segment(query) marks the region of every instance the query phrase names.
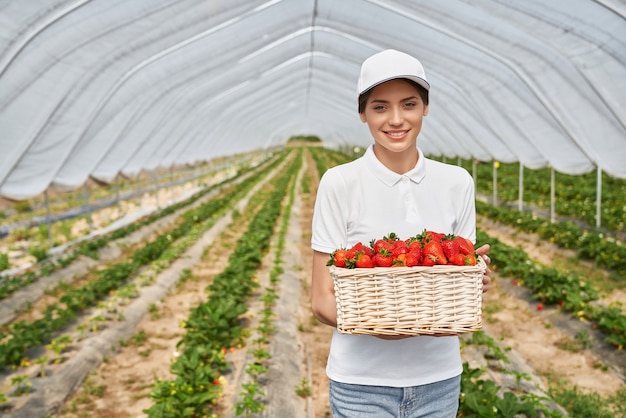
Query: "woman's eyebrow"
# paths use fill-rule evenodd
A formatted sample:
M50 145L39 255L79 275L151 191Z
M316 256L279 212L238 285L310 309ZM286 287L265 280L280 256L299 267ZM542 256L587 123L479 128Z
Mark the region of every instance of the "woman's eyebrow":
M401 102L418 99L418 96L411 96L400 100ZM388 103L388 101L387 100L379 99L372 99L371 101L372 103L376 102L381 103Z

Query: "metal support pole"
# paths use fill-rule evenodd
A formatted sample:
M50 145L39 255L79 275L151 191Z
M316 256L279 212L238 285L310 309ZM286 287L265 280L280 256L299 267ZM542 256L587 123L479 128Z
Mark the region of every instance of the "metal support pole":
M158 181L157 173L155 171L153 174L154 185L154 189L156 204L157 209L160 208L159 199L159 195L158 197L159 192Z
M601 211L602 201L601 203L602 197L602 169L599 167L597 167L597 174L596 197L596 227L599 228L601 227Z
M518 210L521 212L523 209L523 196L524 188L523 190L524 184L524 167L522 163L520 163L519 168L519 180L518 201Z
M493 164L493 191L492 202L494 206L496 206L498 202L497 201L497 173L498 165L499 165L498 161L494 161Z
M550 219L551 223L555 223L555 172L553 167L551 167L551 173L550 171L551 176L551 180L550 201Z
M50 250L53 246L52 231L52 225L51 214L48 190L46 189L44 193L46 212L47 235L48 239L48 247Z
M90 202L90 190L87 182L86 181L84 185L85 195L86 193L85 211L87 215L87 219L89 231L91 234L93 231L92 208Z

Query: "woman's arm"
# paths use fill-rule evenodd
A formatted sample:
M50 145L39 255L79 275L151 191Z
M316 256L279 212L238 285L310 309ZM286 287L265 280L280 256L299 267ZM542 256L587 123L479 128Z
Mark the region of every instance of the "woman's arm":
M334 290L333 280L329 272L326 264L331 255L317 251L313 251L312 276L311 295L312 311L314 316L322 323L335 327L337 326L337 311Z

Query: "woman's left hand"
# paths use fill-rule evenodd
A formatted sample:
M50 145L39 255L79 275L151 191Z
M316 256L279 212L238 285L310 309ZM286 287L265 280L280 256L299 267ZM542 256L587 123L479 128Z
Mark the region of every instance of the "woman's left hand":
M487 255L490 249L490 244L485 244L480 247L476 249L476 253L482 258L487 266L487 268L483 276L483 293L488 291L491 287L491 281L490 274L491 276L491 271L489 267L491 260L489 256Z

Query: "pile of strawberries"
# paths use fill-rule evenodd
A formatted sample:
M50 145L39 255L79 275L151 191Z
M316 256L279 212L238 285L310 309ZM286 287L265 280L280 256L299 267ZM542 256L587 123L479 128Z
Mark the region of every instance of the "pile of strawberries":
M472 266L477 263L477 257L472 241L459 235L439 233L425 229L423 232L407 239L400 239L394 232L380 239L373 239L368 246L360 242L347 249L338 249L333 252L326 265L347 268L401 267L444 265Z

